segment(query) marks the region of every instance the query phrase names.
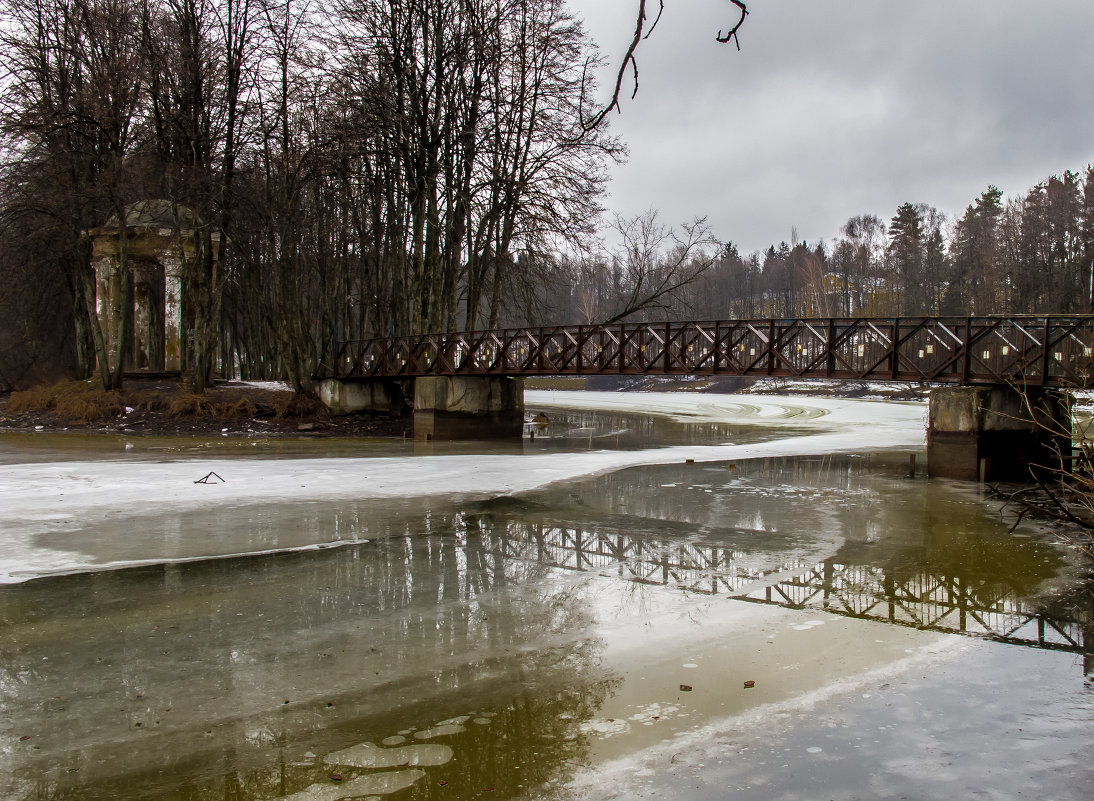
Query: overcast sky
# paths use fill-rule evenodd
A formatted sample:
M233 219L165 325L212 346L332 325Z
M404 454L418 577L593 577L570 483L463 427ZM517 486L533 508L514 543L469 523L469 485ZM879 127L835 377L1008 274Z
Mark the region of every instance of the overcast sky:
M830 241L849 217L872 212L888 222L901 202L928 203L954 217L992 183L1009 196L1022 193L1049 175L1084 168L1094 157L1094 1L1071 0L748 0L750 14L740 34L741 50L714 42L716 31L732 26L738 14L729 0L665 0L665 12L653 36L639 48L640 91L613 119L612 128L630 147L629 163L615 169L607 207L628 215L656 207L669 224L707 215L717 237L735 242L743 254L791 239L792 228L806 242ZM569 0L615 69L631 37L638 0Z

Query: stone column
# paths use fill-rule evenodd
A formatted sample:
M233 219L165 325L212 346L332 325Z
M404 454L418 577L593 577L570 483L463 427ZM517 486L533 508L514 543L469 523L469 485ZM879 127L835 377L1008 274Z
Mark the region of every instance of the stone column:
M1032 469L1050 470L1059 467L1059 453L1069 455L1071 446L1071 397L1062 391L1037 387L1020 392L1008 385L943 387L932 389L929 400L928 471L929 476L976 481L1030 481Z
M153 330L157 324L162 325L158 311L154 307L160 297L156 290L158 265L142 260L131 259L133 280L133 325L132 338L133 342L131 367L137 370L162 369L156 362L155 346L156 336Z
M113 259L108 256L101 256L94 259L95 280L96 314L99 326L105 340L109 337L111 313L111 274Z
M418 377L414 383L414 437L418 440L458 440L520 438L523 432L523 380L502 376L457 376L453 377Z
M132 285L132 276L127 264L123 268L121 259L110 259L108 300L109 314L108 326L105 331L108 360L111 370L124 369L129 350L127 346L132 333L133 302Z
M164 369L168 371L177 371L182 369L182 261L178 256L163 255L162 260L164 271Z

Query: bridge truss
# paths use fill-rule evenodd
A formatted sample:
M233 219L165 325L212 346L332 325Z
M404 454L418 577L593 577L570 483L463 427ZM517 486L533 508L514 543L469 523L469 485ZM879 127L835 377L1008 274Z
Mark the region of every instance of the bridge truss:
M611 325L525 328L370 339L338 343L324 377L345 379L472 375L720 375L802 377L970 384L1015 383L1036 386L1086 387L1094 380L1094 315L1023 316L782 319L702 322L624 323Z

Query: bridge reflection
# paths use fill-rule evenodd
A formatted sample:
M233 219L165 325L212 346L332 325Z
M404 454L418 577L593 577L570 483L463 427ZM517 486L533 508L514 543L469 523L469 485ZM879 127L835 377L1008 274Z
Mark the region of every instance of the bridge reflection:
M1094 598L1087 592L1049 602L1029 598L1026 576L969 571L935 572L908 569L899 558L890 559L893 565L854 563L835 557L818 563L790 559L767 570L748 565L747 553L712 542L668 536L631 535L561 524L555 525L511 519L498 522L481 515L457 527L469 559L482 564L485 552L507 560L529 560L555 568L592 572L642 584L668 586L691 593L718 595L796 609L817 608L836 614L929 630L979 636L1013 644L1085 654L1089 660L1094 647Z
M216 528L291 523L345 534L352 542L344 547L63 576L6 587L0 594L0 623L7 647L0 649L0 702L9 713L0 733L10 752L0 764L0 797L103 801L140 796L179 801L211 799L258 801L328 786L331 767L323 756L471 712L488 715L489 725L473 724L445 739L454 754L450 763L426 770L412 797L435 798L443 780L446 797L477 797L486 786L500 797L521 797L524 788L561 784L589 753L579 725L595 717L624 681L605 658L596 605L607 585L635 617L648 597L628 590L642 586L661 599L674 592L807 609L1084 655L1086 674L1094 673L1092 595L1082 584L1050 601L1033 601L1037 586L1059 572L1050 547L1002 539L902 541L893 545L833 536L830 559L800 558L790 540L769 529L712 528L694 500L695 522L662 519L642 486L651 470L602 478L631 488L648 503L638 515L584 508L566 511L597 522L562 521L556 508L523 499L484 502L475 507L407 508L386 517L363 505L215 511ZM839 485L860 494L857 462L774 461L739 466L805 487ZM755 520L755 510L738 491L738 511ZM881 507L876 494L863 493L863 505ZM11 748L24 735L32 748ZM604 485L584 485L590 496ZM793 507L784 493L776 503Z

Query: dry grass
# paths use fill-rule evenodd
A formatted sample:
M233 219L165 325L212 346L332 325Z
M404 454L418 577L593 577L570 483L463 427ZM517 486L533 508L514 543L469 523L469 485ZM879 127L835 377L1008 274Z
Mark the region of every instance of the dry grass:
M105 391L96 379L85 381L71 381L39 386L12 394L7 405L7 414L48 413L67 424L87 424L112 419L124 414L126 407L141 411L161 413L170 418L248 419L261 416L283 418L329 418L329 410L318 398L299 395L289 391L234 388L212 388L202 395L187 392L182 387L125 389L118 391Z
M280 418L317 417L323 419L329 419L329 410L326 405L316 397L296 394L289 392L279 392L272 403L276 416Z
M167 409L172 417L218 417L223 415L218 414L218 404L211 401L208 396L189 393L184 393L172 399Z
M225 408L225 416L233 418L252 418L256 416L258 409L255 403L250 398L242 397L233 402L229 402Z
M75 423L90 423L117 416L124 411L125 401L120 392L105 391L97 381L70 381L35 387L27 390L12 393L7 406L8 413L49 412L61 419Z

